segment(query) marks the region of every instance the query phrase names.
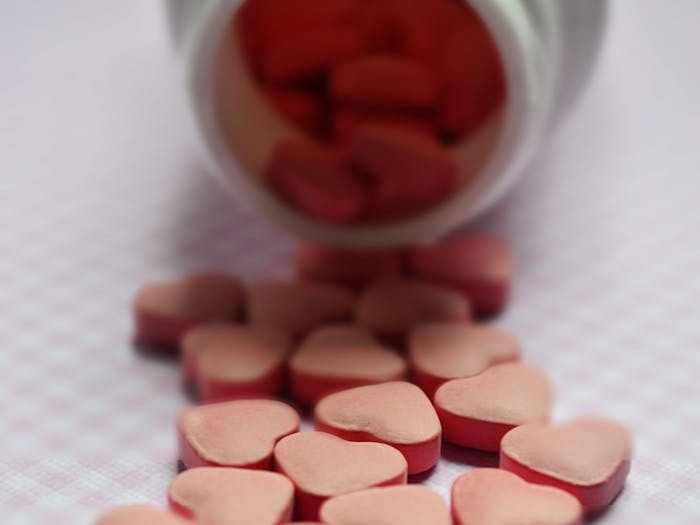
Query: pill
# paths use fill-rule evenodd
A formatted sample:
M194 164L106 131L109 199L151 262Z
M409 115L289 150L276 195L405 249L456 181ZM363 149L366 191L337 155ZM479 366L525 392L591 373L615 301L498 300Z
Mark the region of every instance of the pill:
M356 525L361 524L384 525L452 525L450 514L441 496L426 487L413 485L378 488L374 488L334 497L325 502L321 509L320 515L323 522L329 525Z
M330 433L350 441L375 441L391 445L403 454L407 461L409 474L413 474L423 472L433 467L439 459L441 447L441 425L435 410L426 395L415 385L405 382L390 382L381 384L359 387L335 393L324 398L317 404L315 412L315 423L317 430Z
M234 468L212 467L201 467L187 470L176 477L171 483L168 490L169 505L172 511L185 518L209 525L279 525L291 520L293 512L294 488L292 484L286 477L274 472Z
M176 281L146 285L137 292L133 302L135 339L139 342L174 347L178 346L186 331L199 323L215 321L235 321L241 313L244 303L244 293L240 280L230 275L215 273L201 273L186 276Z
M440 321L466 322L470 319L470 304L458 293L446 288L409 279L397 278L388 278L375 281L360 295L355 310L356 321L387 340L394 342L401 341L411 328L419 324Z
M275 39L269 42L263 51L260 64L262 75L265 80L275 82L290 82L311 77L325 72L335 65L360 55L364 50L365 44L363 36L357 27L340 25L332 27L318 27L302 33L296 34L293 38L286 40Z
M356 298L355 294L347 288L330 283L310 282L289 282L272 280L255 283L249 290L248 311L249 322L253 325L272 326L277 327L297 336L303 336L319 326L346 321L351 318Z
M330 93L336 101L366 105L371 107L430 108L437 104L440 94L437 76L427 66L412 60L392 55L372 55L345 61L333 68L330 81Z
M503 330L491 326L476 324L462 324L451 322L437 322L418 325L411 330L408 341L409 361L413 381L426 392L431 399L439 386L448 380L477 375L489 367L499 363L517 360L520 355L520 342L515 336Z
M94 525L186 525L190 522L170 513L165 512L148 506L138 505L126 506L110 510L99 518Z
M336 345L369 345L378 343L378 339L366 328L352 323L337 323L319 327L314 330L303 340L302 347L324 347Z
M556 488L528 483L512 473L500 469L482 468L464 474L455 481L452 487L452 512L456 525L499 525L515 523L546 525L579 525L582 521L582 509L578 500L569 494Z
M299 430L300 418L295 410L283 402L263 399L246 399L194 407L187 410L179 417L177 427L178 432L179 458L185 468L191 468L208 466L235 467L257 469L270 469L272 465L272 457L274 446L278 440Z
M296 273L300 278L310 280L335 282L355 288L365 285L376 278L400 274L402 267L401 255L398 250L365 250L359 251L336 248L306 241L298 242L295 257Z
M468 297L476 312L482 315L494 315L500 313L505 307L508 300L514 266L512 253L508 245L500 238L486 234L466 234L448 241L431 246L417 247L407 257L408 270L417 277L460 290Z
M335 143L341 145L347 144L353 139L357 129L367 125L378 125L400 127L431 135L436 135L438 131L436 122L432 114L421 111L404 111L373 108L360 108L352 106L336 108L332 115L332 133Z
M349 160L354 167L369 176L374 184L370 205L372 214L389 218L414 211L433 204L446 197L455 189L457 182L457 166L451 154L432 136L409 128L390 125L369 124L357 128L349 146Z
M537 422L548 422L553 402L552 388L548 379L542 372L535 368L521 363L504 363L492 367L475 376L448 381L437 389L434 400L436 409L441 422L445 441L462 446L481 450L499 452L502 437L516 426Z
M283 199L299 211L314 219L331 224L343 224L351 222L358 218L366 206L368 197L368 192L363 182L348 169L341 156L310 140L293 138L282 141L273 149L266 172L266 178Z
M327 498L372 487L405 484L407 476L406 460L395 448L379 443L346 441L335 436L320 432L303 432L288 436L279 441L274 449L275 468L292 480L296 488L296 497L295 502L297 519L306 520L317 520L320 507Z
M439 119L444 130L456 136L467 135L474 131L503 104L506 92L505 81L499 53L488 32L480 22L475 23L467 21L461 29L453 31L446 36L445 48L450 51L441 55L440 71L443 89L439 114Z
M605 509L621 491L630 469L632 440L626 429L616 422L602 418L582 418L558 425L534 423L517 427L506 434L501 442L500 467L514 473L529 482L553 486L569 492L579 500L586 515L593 515Z
M183 342L183 373L185 380L193 382L202 401L224 400L244 396L275 396L284 386L286 360L290 352L292 340L288 334L276 327L246 326L212 324L202 326L189 332Z
M303 91L298 89L294 89L275 87L268 87L265 91L265 95L272 106L289 122L301 129L309 133L316 135L322 132L324 124L324 110L323 103L319 96L309 91Z
M333 392L359 386L404 379L407 367L405 360L394 350L378 343L366 330L359 327L354 329L338 327L329 329L321 329L319 335L312 333L290 360L290 383L293 397L302 404L313 404L321 398ZM367 335L371 340L362 340ZM347 332L345 338L341 331Z

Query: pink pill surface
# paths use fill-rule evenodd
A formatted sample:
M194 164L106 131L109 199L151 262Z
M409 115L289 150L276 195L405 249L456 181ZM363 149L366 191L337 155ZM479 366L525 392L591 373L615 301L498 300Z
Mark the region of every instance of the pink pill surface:
M300 420L296 411L285 403L274 400L238 400L229 402L194 407L187 410L180 416L177 427L180 460L186 468L210 466L236 467L258 469L270 469L272 465L272 457L274 446L278 440L299 430Z
M334 248L310 242L299 242L297 246L295 261L297 275L303 279L335 282L353 287L359 287L377 278L387 276L400 274L401 270L401 258L398 251L387 250L365 251L353 251Z
M178 475L171 483L168 492L170 508L179 515L207 525L280 525L290 520L293 513L294 487L285 476L272 472L233 468L211 467L203 467L188 470Z
M248 312L249 322L254 325L273 326L283 329L297 336L303 336L317 327L350 319L356 300L355 294L346 288L328 283L267 281L254 285L249 289Z
M369 175L374 183L369 212L378 218L392 218L415 212L434 204L451 193L457 185L457 165L450 153L430 134L422 133L411 128L390 125L368 124L357 129L349 145L349 160L355 168Z
M375 107L426 108L436 107L440 96L439 82L435 73L428 67L416 61L398 56L397 55L380 55L366 56L343 62L335 67L332 72L330 82L331 95L335 100L345 103L352 103Z
M408 258L409 271L420 278L461 290L470 301L477 312L483 315L494 315L500 313L505 307L508 301L513 273L513 257L510 249L504 241L496 237L482 234L469 234L436 245L415 248Z
M276 192L290 205L311 218L331 224L346 224L354 221L364 212L368 201L368 192L364 183L347 166L342 156L310 140L304 139L290 139L279 143L274 149L269 160L265 175L266 179Z
M323 328L311 334L291 359L289 364L292 395L299 403L312 404L330 393L359 386L398 380L405 378L407 367L405 360L394 350L379 343L363 328L346 326Z
M582 509L577 499L565 492L556 488L528 483L512 473L498 469L476 469L459 477L452 486L452 512L456 525L499 525L515 523L546 525L579 525L582 521Z
M284 386L286 360L290 352L292 341L290 336L279 329L256 326L242 326L219 324L201 325L189 332L183 341L183 373L186 380L193 380L200 398L205 401L222 400L245 396L275 396Z
M475 376L447 381L435 392L434 403L442 425L444 440L462 446L488 451L499 452L501 440L506 433L517 426L529 423L547 422L550 416L553 400L552 388L548 379L542 372L535 368L521 363L507 363L494 366Z
M279 441L274 452L276 470L284 474L291 479L296 487L296 514L298 519L307 520L317 520L320 507L327 498L372 487L405 484L407 475L406 462L403 456L392 447L379 443L358 443L346 441L335 436L320 432L303 432L288 436Z
M576 497L582 505L587 515L595 514L606 508L621 491L630 469L632 445L631 437L624 427L613 421L601 418L581 418L561 425L530 424L515 428L505 435L501 444L500 466L530 482L547 485L562 489Z
M520 342L515 336L503 330L485 325L437 322L418 325L410 333L408 342L409 360L414 382L423 389L431 399L438 387L448 380L477 375L489 367L500 363L517 360L520 356Z
M135 333L135 339L141 342L174 347L178 346L186 331L198 324L215 321L234 321L241 315L246 296L240 282L236 277L215 273L203 273L190 275L176 281L146 285L139 290L133 302Z
M470 304L458 293L446 288L409 279L392 278L379 280L370 285L361 295L356 305L355 316L357 322L390 341L403 341L405 335L416 325L438 321L466 322L471 317Z
M173 514L151 507L138 505L116 508L109 511L100 517L95 523L95 525L186 525L191 523L191 522Z
M361 524L384 525L452 525L450 514L441 496L426 487L414 485L379 488L374 488L334 497L329 500L322 506L320 514L323 522L329 525L354 525Z
M406 382L392 382L360 387L331 394L320 401L316 406L315 421L318 430L334 434L344 439L355 441L375 441L391 445L403 454L407 461L409 474L419 473L430 469L438 462L441 449L441 426L437 415L429 399L417 386Z

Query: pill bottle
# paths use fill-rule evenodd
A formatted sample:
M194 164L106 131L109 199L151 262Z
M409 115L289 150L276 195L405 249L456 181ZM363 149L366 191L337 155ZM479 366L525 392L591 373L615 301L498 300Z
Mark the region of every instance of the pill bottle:
M245 0L165 0L174 43L184 65L185 80L198 126L213 164L213 169L241 204L299 237L352 248L390 246L430 241L465 223L494 204L513 185L581 90L591 73L604 35L608 6L607 0L463 0L479 18L490 35L500 56L506 94L499 116L466 143L453 146L454 156L462 169L475 173L450 197L426 212L394 221L345 225L326 224L299 213L275 196L259 177L275 141L296 132L265 101L244 63L241 50L230 34L232 21Z

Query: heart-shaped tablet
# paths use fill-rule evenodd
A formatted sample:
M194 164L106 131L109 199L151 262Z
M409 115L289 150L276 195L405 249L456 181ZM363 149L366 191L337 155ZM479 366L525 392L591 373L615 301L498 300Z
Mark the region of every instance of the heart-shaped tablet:
M333 248L309 242L300 242L297 246L295 263L297 273L301 278L315 280L335 282L353 287L362 286L370 281L382 276L399 274L401 270L401 261L398 251L385 250L367 251L352 251Z
M235 321L240 315L244 305L245 295L240 281L233 276L215 273L202 273L187 276L173 282L152 284L145 286L139 290L133 302L135 333L135 339L140 342L171 347L176 347L187 330L193 326L204 322L221 321Z
M171 482L168 492L169 503L172 510L181 516L209 525L279 525L290 520L293 513L294 488L291 482L282 475L272 472L234 468L212 467L203 467L188 470L180 474Z
M335 436L320 432L302 432L285 437L277 443L274 453L276 470L284 474L292 480L296 487L296 512L299 519L316 521L321 504L330 497L372 487L402 484L406 482L407 473L405 460L399 452L390 446L378 443L357 443L346 441Z
M274 400L239 400L229 402L194 407L185 411L178 420L179 458L186 468L209 466L216 466L267 469L271 468L272 454L276 441L299 430L300 418L294 409L282 402Z
M374 488L334 497L325 502L320 511L321 520L328 525L354 525L361 524L384 525L452 525L450 514L441 496L426 487L414 485Z
M114 509L106 513L98 519L95 525L186 525L192 523L173 514L165 512L155 508L139 505L134 505Z
M409 271L418 277L462 291L479 314L493 315L501 312L506 307L513 273L513 257L509 247L503 240L493 236L481 234L468 234L443 243L414 249L408 258Z
M308 337L290 360L290 380L293 397L302 404L312 404L328 394L353 387L403 379L406 373L407 366L403 358L391 348L381 345L363 328L337 326L318 330Z
M278 327L298 336L305 335L316 327L350 319L356 296L348 289L328 283L298 282L261 282L249 288L248 317L251 324Z
M401 452L407 460L409 474L423 472L433 467L439 459L441 447L441 425L434 408L424 392L414 385L406 382L390 382L381 384L359 387L331 394L318 403L315 413L315 423L318 430L328 432L352 441L375 441L391 445Z
M547 377L537 369L521 363L505 363L489 368L477 376L452 380L442 385L435 394L434 403L442 425L444 440L455 444L486 451L499 451L501 440L506 433L516 426L536 422L545 422L549 420L553 398L551 385Z
M632 439L626 429L616 422L601 418L582 418L560 425L530 424L517 427L506 434L501 443L500 466L528 481L553 486L567 491L580 501L587 515L595 514L610 504L623 488L631 464Z
M253 327L219 323L203 325L191 330L182 341L183 355L182 363L185 380L189 382L195 382L202 400L207 401L229 399L244 396L274 396L284 387L285 363L292 345L292 338L282 331L271 327Z
M390 341L402 341L405 334L416 325L436 321L467 321L470 317L470 306L460 294L449 289L413 280L396 278L388 278L376 281L367 288L358 300L355 312L357 322Z
M471 471L459 477L454 483L452 489L452 512L456 525L495 525L512 524L563 525L580 525L582 518L582 508L577 499L565 492L556 488L528 483L512 473L498 469L483 468Z
M472 324L446 323L419 324L411 331L408 344L409 350L409 361L415 383L422 388L431 399L439 386L450 379L473 376L496 364L519 359L520 353L520 343L515 336L500 329L484 325Z

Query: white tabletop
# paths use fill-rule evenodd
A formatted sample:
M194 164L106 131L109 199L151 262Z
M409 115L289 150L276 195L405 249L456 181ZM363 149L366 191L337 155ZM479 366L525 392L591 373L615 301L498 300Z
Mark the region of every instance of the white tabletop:
M186 402L181 393L175 364L143 358L130 349L129 299L139 283L201 267L231 268L248 278L286 272L290 239L236 209L205 169L165 33L159 2L103 0L11 2L0 18L0 369L6 374L0 382L0 512L4 524L89 523L101 509L123 502L164 502L165 489L175 470L173 419ZM517 188L480 222L482 227L506 235L515 244L520 270L511 310L500 322L523 337L526 359L546 369L558 388L557 420L596 412L625 422L636 435L636 455L628 487L602 523L700 523L700 346L700 120L699 1L617 0L602 63L580 103ZM446 494L452 478L467 469L465 461L491 462L452 450L426 483Z

